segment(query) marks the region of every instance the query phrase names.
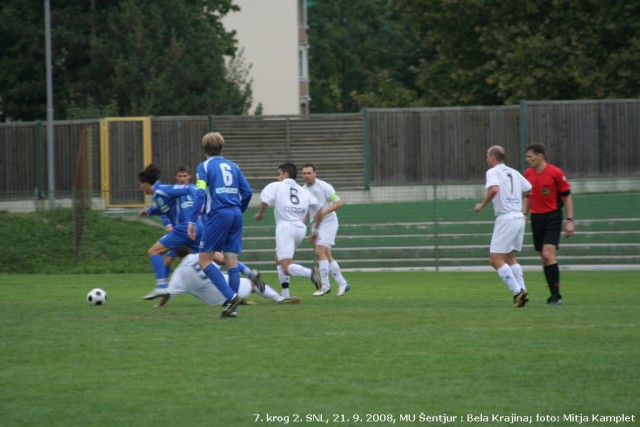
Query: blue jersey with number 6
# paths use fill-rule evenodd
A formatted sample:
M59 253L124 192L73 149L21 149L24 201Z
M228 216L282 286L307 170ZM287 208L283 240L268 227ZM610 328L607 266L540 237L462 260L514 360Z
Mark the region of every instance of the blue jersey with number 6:
M215 156L209 158L198 166L196 172L196 182L197 191L192 214L199 212L202 206L205 205L205 213L210 213L222 208L239 207L243 213L248 206L252 196L252 190L247 180L239 168L235 163L220 156ZM195 222L195 217L192 217L192 222Z

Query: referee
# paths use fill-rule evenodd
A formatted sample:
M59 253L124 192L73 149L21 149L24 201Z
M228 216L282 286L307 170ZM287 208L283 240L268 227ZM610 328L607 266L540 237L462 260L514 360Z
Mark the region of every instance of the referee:
M529 210L531 214L531 225L535 250L539 252L542 260L545 276L551 295L547 300L547 304L556 305L562 305L562 296L560 292L560 273L556 253L559 243L563 220L562 208L565 207L567 216L565 226L565 237L571 237L574 233L574 211L570 185L561 169L547 162L545 156L545 147L541 144L531 144L526 149L526 161L530 167L525 170L524 176L532 185L532 190L523 205L523 211L526 215Z

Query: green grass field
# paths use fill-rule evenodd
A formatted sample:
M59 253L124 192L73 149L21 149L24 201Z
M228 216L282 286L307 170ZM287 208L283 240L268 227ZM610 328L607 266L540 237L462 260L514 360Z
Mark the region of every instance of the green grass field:
M613 425L593 420L591 416L634 416L636 426L640 415L640 282L637 272L564 272L563 277L564 306L547 306L542 272L525 273L532 300L525 309L513 309L508 291L494 273L346 273L353 290L344 297L313 297L310 283L295 280L292 290L304 299L300 305L281 306L256 296L257 306L241 306L239 319L218 319L219 310L189 296L180 296L160 310L139 298L151 288L150 274L89 275L0 275L0 385L0 426L245 426L298 424L305 425L439 425L525 425L548 425ZM88 306L84 297L92 287L102 287L110 294L107 306ZM449 416L447 424L436 419L420 422L421 416ZM275 282L274 274L265 274L267 282Z

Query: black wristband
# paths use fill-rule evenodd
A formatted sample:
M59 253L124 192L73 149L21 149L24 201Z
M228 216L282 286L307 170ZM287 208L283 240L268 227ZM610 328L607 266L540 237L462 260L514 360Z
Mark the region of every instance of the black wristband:
M570 217L565 220L569 221L574 222L574 218L572 217Z

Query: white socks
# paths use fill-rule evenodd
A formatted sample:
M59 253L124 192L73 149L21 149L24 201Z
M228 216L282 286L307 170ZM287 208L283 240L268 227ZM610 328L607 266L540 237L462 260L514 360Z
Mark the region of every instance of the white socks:
M520 264L517 263L510 266L511 270L521 289L522 289L526 291L526 287L525 285L523 272L522 268Z
M328 260L320 260L318 264L322 286L323 290L324 289L330 288L329 273L329 269L330 269Z
M511 268L508 264L505 264L496 271L503 282L504 282L514 295L520 294L520 285L516 279Z
M310 278L312 273L312 270L308 268L302 266L294 263L289 265L288 270L290 275L293 276Z
M342 276L340 268L335 258L329 265L329 268L336 282L341 286L347 283L347 282L343 276Z
M265 285L265 290L261 294L257 289L256 291L257 293L276 302L280 302L285 298L279 294L272 288L268 285Z

